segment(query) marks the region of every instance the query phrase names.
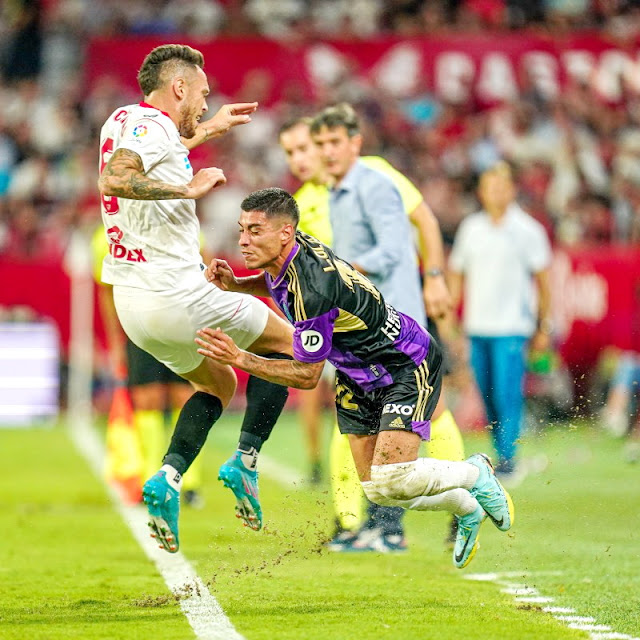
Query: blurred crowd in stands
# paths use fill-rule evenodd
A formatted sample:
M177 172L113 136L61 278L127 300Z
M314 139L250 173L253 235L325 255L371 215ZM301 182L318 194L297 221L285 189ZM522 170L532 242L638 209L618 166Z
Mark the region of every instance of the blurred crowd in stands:
M86 92L82 74L85 45L90 37L154 34L168 37L182 34L204 41L221 36L261 35L283 39L329 37L352 39L383 35L422 36L526 28L555 35L582 28L595 28L630 43L640 32L639 3L618 0L164 0L4 0L0 15L0 254L16 260L60 260L72 228L99 224L96 184L99 127L117 105L138 101L141 96L105 77ZM381 154L413 179L440 220L446 242L450 242L461 219L476 208L475 185L477 174L502 157L515 166L521 205L545 225L554 244L640 243L640 93L632 86L624 87L624 99L614 103L605 99L587 82L573 81L553 100L526 86L517 100L478 110L472 101L444 102L426 90L401 101L371 83L355 82L347 75L328 88L315 104L291 96L267 107L270 84L268 73L248 73L237 95L220 95L211 77L210 113L226 102L256 99L263 104L251 124L193 152L193 167L222 166L230 183L199 203L208 249L228 253L235 242L235 221L240 200L251 190L273 184L294 189L276 139L280 124L293 115L310 115L329 102L347 100L357 107L364 123L365 154Z

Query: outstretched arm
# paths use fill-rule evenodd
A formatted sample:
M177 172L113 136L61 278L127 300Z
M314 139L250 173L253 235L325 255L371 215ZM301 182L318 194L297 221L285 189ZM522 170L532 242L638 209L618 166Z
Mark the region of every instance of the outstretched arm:
M176 185L153 179L145 175L142 159L137 153L125 148L118 148L113 154L101 173L98 185L100 192L103 196L114 196L129 199L139 200L196 199L201 197L217 186L227 183L222 169L212 168L201 169L187 185Z
M231 337L226 334L220 329L205 328L197 332L198 337L194 340L199 346L198 353L224 364L227 364L268 381L285 386L302 389L311 389L315 388L320 378L324 365L324 360L317 363L307 363L296 360L276 360L261 357L238 348Z
M220 136L226 133L233 127L251 122L251 114L255 112L258 106L257 102L249 103L238 103L223 105L213 117L207 121L199 124L196 130L196 135L191 138L181 138L184 145L190 150L209 140Z

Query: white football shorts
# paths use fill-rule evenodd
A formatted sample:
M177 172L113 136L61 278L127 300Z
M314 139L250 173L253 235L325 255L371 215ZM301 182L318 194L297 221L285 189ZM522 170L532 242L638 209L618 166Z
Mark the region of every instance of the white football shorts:
M178 374L183 374L195 370L205 358L197 352L198 345L194 342L197 330L205 327L220 328L231 337L240 348L245 349L258 339L266 327L269 309L262 301L250 295L223 291L207 281L202 272L195 270L181 280L179 287L168 291L155 291L119 285L113 287L115 305L120 322L125 332L134 343Z

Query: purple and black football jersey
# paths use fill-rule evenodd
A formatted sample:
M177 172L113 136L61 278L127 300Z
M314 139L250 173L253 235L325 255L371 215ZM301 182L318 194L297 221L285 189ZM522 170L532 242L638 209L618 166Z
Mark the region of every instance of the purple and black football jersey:
M294 356L299 361L313 363L326 359L367 392L392 384L399 374L418 367L426 357L431 340L430 334L412 318L401 313L385 302L381 294L368 279L313 237L297 232L297 242L278 276L274 278L265 273L265 278L273 299L295 327L293 342Z

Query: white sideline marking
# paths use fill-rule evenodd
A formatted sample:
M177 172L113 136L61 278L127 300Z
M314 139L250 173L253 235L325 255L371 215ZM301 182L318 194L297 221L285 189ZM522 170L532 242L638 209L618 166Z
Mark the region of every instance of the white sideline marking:
M531 575L545 575L549 576L558 575L562 575L562 571L539 571L534 574L524 571L510 571L512 572L488 573L484 573L468 574L464 576L464 578L470 580L496 582L505 580L503 578L527 577Z
M550 575L561 575L563 572L555 571L527 572L528 571L516 572L507 572L468 574L464 576L465 579L478 581L493 582L502 586L501 592L514 596L515 603L551 603L555 601L553 597L541 595L537 589L521 582L512 582L510 578L521 578L529 576ZM640 640L640 638L623 633L616 632L607 625L596 623L596 619L590 616L584 616L578 615L575 609L567 607L545 606L542 611L549 613L560 622L564 623L569 628L590 632L589 636L590 640Z
M587 616L567 615L559 615L557 616L553 616L557 619L566 622L574 622L591 623L595 623L595 618Z
M515 597L516 602L533 603L538 603L540 604L553 602L555 600L551 597L543 596L534 596L530 597Z
M501 592L511 595L518 596L532 596L537 595L538 591L534 588L521 585L516 585L501 589Z
M160 549L150 536L146 523L146 509L141 506L125 506L116 491L105 482L105 486L118 511L147 556L156 566L172 593L181 594L180 606L199 640L245 640L237 631L207 587L181 552L170 554ZM71 425L69 429L71 438L79 452L83 455L98 478L104 482L104 473L103 469L105 456L104 448L95 430L88 426L70 421Z

